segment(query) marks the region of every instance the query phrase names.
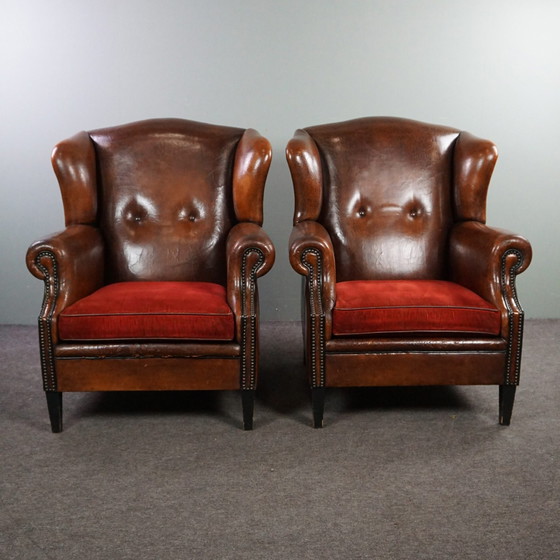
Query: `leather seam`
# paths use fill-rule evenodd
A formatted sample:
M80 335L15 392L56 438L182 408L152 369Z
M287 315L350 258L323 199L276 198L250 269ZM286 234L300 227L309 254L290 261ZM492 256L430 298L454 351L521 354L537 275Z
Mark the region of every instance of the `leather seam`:
M479 307L460 306L442 305L396 305L394 306L387 306L341 307L335 306L334 310L339 311L349 311L372 310L399 309L432 309L459 310L480 311L494 313L499 313L499 309L491 309Z
M448 333L465 334L480 335L497 336L500 334L482 330L466 330L434 329L415 329L413 330L390 330L368 331L344 332L333 330L333 334L337 336L375 335L382 334L408 334L425 333L429 334L434 333Z
M123 312L121 313L61 313L60 317L70 318L85 317L113 317L144 316L148 316L152 317L157 316L189 316L204 317L208 316L215 317L230 317L234 314L231 312L226 313L184 312Z

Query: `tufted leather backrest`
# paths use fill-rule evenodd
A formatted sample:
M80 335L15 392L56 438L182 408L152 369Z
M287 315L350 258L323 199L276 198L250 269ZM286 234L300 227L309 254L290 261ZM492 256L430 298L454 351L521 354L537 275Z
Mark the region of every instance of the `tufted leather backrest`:
M453 162L454 145L459 135L459 130L402 119L377 117L305 128L316 145L321 158L322 178L322 199L318 219L331 235L337 264L337 281L364 279L436 279L446 277L447 240L450 226L454 219Z
M243 129L217 126L178 119L156 119L82 133L55 148L53 161L61 186L67 223L91 223L100 227L105 240L107 281L154 280L192 280L224 283L226 276L225 246L227 234L236 221L233 199L232 177L236 148L243 134Z

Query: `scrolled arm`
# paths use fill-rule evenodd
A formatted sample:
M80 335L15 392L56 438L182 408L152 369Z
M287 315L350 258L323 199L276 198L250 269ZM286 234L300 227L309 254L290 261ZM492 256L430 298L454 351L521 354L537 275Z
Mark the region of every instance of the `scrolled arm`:
M273 265L275 257L274 247L269 237L260 226L254 223L244 222L235 225L229 232L226 248L227 258L227 285L226 290L228 302L234 313L236 325L236 339L241 345L241 388L245 390L253 390L256 386L258 351L258 303L257 278L267 273Z
M41 339L41 365L43 380L43 386L46 391L57 391L57 381L53 358L53 347L58 341L57 321L58 315L65 307L93 292L102 285L104 273L104 260L103 241L98 228L85 225L71 225L61 232L33 243L27 251L26 262L31 274L44 281L44 294L43 303L39 317L39 335Z
M531 245L525 238L507 231L490 227L479 222L469 221L457 224L451 232L450 245L450 259L451 279L475 292L502 311L502 331L505 336L511 325L510 318L512 314L522 315L522 310L517 298L515 286L516 275L527 269L531 261L532 255Z
M335 288L336 280L336 272L334 252L331 237L322 225L314 221L303 221L293 227L289 243L289 252L290 262L295 271L308 278L308 282L318 283L317 288L321 295L321 303L325 313L329 316L334 306L336 298Z
M47 238L34 242L27 251L26 260L28 268L33 275L44 281L46 289L44 307L49 307L51 313L56 315L63 309L74 302L101 287L104 275L104 258L103 241L99 230L93 226L83 225L73 225L58 233L54 234Z
M243 316L256 316L256 278L262 276L268 272L274 264L275 256L274 245L264 230L258 224L245 222L236 224L231 230L228 236L226 248L227 258L227 299L236 317L237 335L239 341L241 334L241 321Z
M331 239L325 228L316 221L303 221L295 225L290 236L289 249L290 261L294 270L306 278L305 295L305 307L304 322L309 344L306 344L306 358L308 373L313 388L325 386L325 342L332 337L332 310L336 301L335 287L336 277L334 253Z

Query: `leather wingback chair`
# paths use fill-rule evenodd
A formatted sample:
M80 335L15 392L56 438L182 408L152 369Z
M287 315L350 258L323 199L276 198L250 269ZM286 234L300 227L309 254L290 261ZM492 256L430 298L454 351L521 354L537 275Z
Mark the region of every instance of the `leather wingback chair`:
M271 159L270 142L253 130L218 126L177 119L155 119L78 134L56 145L51 160L61 188L67 229L32 244L27 253L27 265L32 274L45 282L44 299L39 318L40 351L43 381L53 432L62 431L62 393L69 391L206 390L242 390L244 429L251 429L258 368L258 307L257 278L267 272L274 263L274 246L261 227L263 216L263 190Z
M304 277L304 325L307 369L312 391L314 426L322 427L325 387L499 384L499 423L509 425L520 372L523 314L516 295L515 278L531 264L531 245L522 237L485 225L487 188L498 155L492 143L456 129L403 119L378 117L316 126L297 131L286 149L295 191L294 227L290 238L290 259L293 268Z

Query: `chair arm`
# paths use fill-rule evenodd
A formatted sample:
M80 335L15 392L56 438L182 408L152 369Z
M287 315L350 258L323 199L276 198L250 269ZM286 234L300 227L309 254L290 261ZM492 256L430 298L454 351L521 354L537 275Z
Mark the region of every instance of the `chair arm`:
M291 233L289 244L289 254L290 262L294 270L300 274L307 277L308 282L318 282L318 288L322 294L322 303L324 310L330 314L334 306L336 298L335 288L336 280L336 272L334 252L330 236L322 225L314 221L303 221L294 226Z
M522 237L504 230L493 228L479 222L468 221L457 224L452 230L450 238L450 268L452 280L470 289L500 309L502 313L503 333L508 327L508 318L511 313L523 314L517 298L515 283L516 275L527 269L531 261L532 251L530 243Z
M289 243L289 252L290 262L294 270L306 278L304 302L304 323L306 363L311 386L315 388L325 386L325 342L332 337L332 312L336 299L335 289L336 275L334 253L330 236L324 227L316 221L300 221L293 227Z
M93 226L83 225L73 225L60 232L33 243L27 251L26 260L29 271L36 277L44 281L45 288L43 305L39 319L49 321L56 320L57 315L69 305L91 293L103 285L104 273L104 256L103 241L99 230ZM56 328L52 334L56 339Z
M83 225L73 225L60 232L32 244L27 251L26 262L30 273L44 282L45 286L43 302L39 316L39 331L41 339L41 365L44 389L52 391L57 389L56 375L52 361L52 346L58 342L58 331L56 324L59 313L69 305L93 292L102 285L104 272L104 256L102 235L96 227Z
M226 251L227 257L227 300L234 313L236 321L236 332L237 340L241 343L242 331L242 318L253 317L256 321L258 304L256 279L269 271L274 264L275 256L274 245L264 230L258 224L247 222L237 223L231 230L227 239Z

